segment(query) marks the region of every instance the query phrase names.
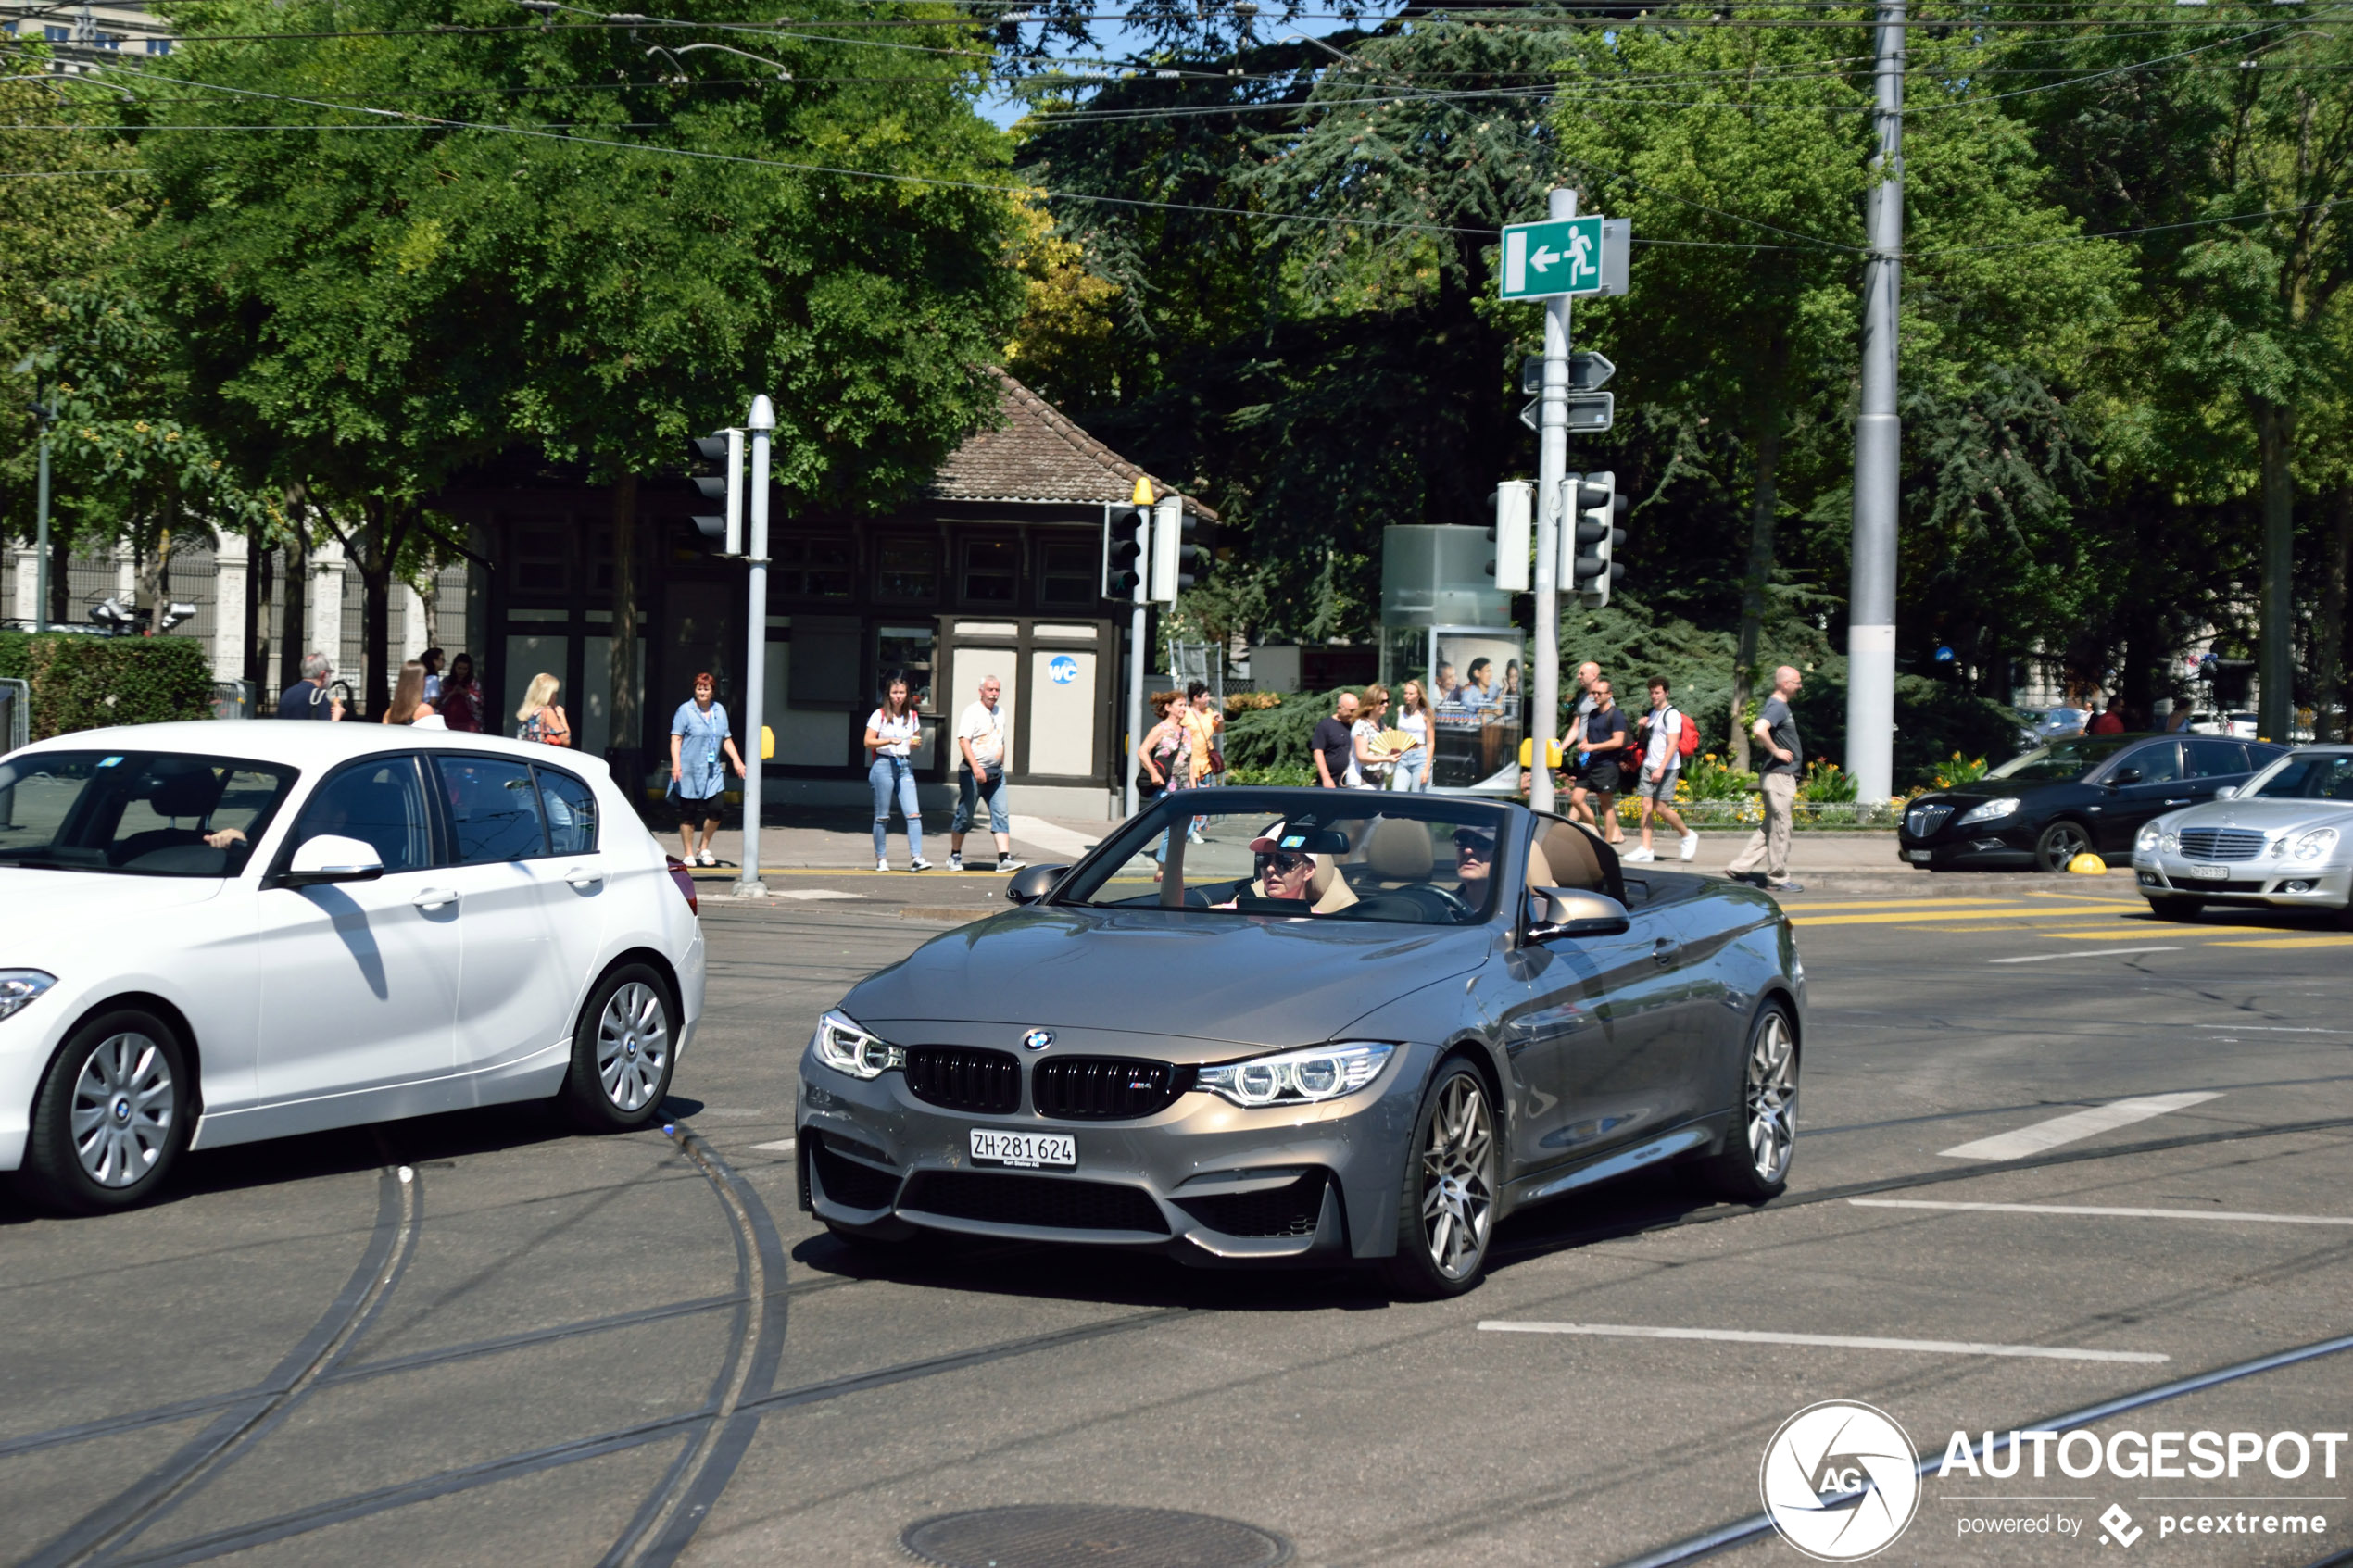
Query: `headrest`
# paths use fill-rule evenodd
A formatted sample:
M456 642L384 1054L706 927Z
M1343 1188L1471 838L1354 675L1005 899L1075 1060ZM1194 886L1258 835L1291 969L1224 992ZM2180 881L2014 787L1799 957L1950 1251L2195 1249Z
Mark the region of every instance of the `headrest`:
M1578 825L1556 822L1548 827L1537 843L1554 878L1545 884L1604 893L1609 892L1606 877L1592 837Z
M207 767L196 765L163 775L154 781L147 797L152 809L158 815L170 819L206 817L217 805L223 792L224 779Z
M1364 846L1364 863L1383 882L1419 883L1431 879L1435 859L1428 824L1412 819L1383 817L1375 822Z
M1319 859L1310 880L1309 891L1315 913L1328 914L1347 908L1358 901L1356 894L1345 878L1340 874L1337 862L1329 858Z

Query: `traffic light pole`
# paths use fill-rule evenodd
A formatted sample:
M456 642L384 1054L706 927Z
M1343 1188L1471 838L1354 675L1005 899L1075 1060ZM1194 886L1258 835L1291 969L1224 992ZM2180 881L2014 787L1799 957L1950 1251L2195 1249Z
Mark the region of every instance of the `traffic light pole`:
M747 665L744 690L744 794L741 869L733 891L739 897L763 897L767 892L760 877L760 829L762 803L761 737L763 723L771 460L771 440L775 420L770 399L762 394L754 399L747 424L751 435L747 649Z
M1880 0L1876 66L1877 181L1869 194L1869 255L1866 266L1862 327L1861 400L1855 436L1846 746L1848 768L1860 803L1881 804L1891 800L1894 710L1897 509L1900 477L1900 425L1897 409L1900 260L1903 241L1902 125L1906 0Z
M1562 527L1573 525L1564 513L1572 299L1562 294L1546 299L1533 587L1535 622L1532 691L1527 715L1533 773L1529 797L1531 809L1548 812L1555 808L1554 779L1547 760L1559 734L1559 544ZM1555 188L1549 193L1548 219L1557 220L1576 217L1576 191Z
M1134 606L1131 613L1130 657L1128 674L1127 719L1130 756L1124 788L1125 816L1134 817L1139 808L1137 779L1141 768L1144 730L1143 722L1148 608L1148 570L1140 570L1133 591ZM1138 562L1141 569L1150 561L1150 542L1147 534L1146 550Z

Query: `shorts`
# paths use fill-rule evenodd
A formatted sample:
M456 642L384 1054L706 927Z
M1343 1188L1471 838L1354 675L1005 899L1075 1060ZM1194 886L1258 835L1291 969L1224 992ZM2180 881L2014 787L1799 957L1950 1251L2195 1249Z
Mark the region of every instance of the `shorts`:
M704 822L720 820L723 816L725 804L724 795L699 798L682 795L674 797L678 826L699 829Z
M1648 767L1642 768L1636 793L1641 797L1669 805L1673 803L1680 774L1680 765L1665 768L1655 784L1650 780Z
M1615 760L1596 759L1587 765L1578 775L1578 784L1590 792L1615 795L1620 791L1620 767Z

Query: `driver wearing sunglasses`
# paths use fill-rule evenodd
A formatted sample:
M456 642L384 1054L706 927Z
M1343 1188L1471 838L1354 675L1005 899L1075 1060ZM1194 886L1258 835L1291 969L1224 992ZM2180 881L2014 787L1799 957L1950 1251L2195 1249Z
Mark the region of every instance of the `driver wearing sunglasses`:
M1265 835L1252 840L1250 847L1254 858L1253 880L1248 891L1262 898L1305 904L1311 897L1311 886L1317 863L1317 856L1300 847L1285 847L1282 842L1283 824L1278 823ZM1239 893L1236 898L1214 908L1236 909L1240 901Z
M1491 830L1465 827L1453 834L1457 875L1463 884L1463 895L1467 898L1479 898L1485 894L1484 884L1491 873L1496 844L1496 834Z

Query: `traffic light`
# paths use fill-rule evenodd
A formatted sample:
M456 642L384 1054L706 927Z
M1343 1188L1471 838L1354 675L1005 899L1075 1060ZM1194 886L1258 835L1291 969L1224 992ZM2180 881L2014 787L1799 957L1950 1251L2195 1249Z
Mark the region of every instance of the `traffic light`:
M1488 530L1488 537L1495 543L1496 554L1486 567L1500 590L1512 593L1529 592L1531 583L1533 484L1525 481L1504 481L1489 497L1496 520Z
M1601 608L1608 605L1612 585L1624 576L1624 568L1615 560L1617 550L1625 541L1625 529L1619 524L1627 510L1627 502L1617 495L1613 471L1567 475L1564 483L1571 525L1562 531L1562 554L1568 558L1563 578L1566 589L1578 593L1586 608Z
M1150 480L1139 478L1136 485L1136 498L1129 505L1108 508L1104 528L1104 568L1102 597L1120 602L1133 602L1137 597L1137 589L1142 582L1150 536L1152 498Z
M732 428L707 436L691 438L695 470L691 479L706 501L724 501L724 513L694 516L693 521L707 542L729 557L743 555L745 431Z
M1181 497L1173 493L1158 501L1152 511L1150 599L1173 603L1182 590L1196 583L1200 567L1207 558L1203 542L1199 538L1200 519L1187 512Z

